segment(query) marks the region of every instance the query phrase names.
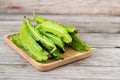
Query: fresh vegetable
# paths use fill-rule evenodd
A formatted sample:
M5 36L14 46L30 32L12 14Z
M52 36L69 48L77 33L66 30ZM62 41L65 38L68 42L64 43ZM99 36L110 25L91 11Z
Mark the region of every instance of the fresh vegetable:
M54 44L59 47L64 51L64 47L65 43L61 40L61 38L51 33L46 32L42 30L39 30L41 34L45 35L46 36L53 41Z
M29 18L26 18L25 20L30 33L31 33L31 34L36 41L40 41L40 42L44 47L45 48L51 53L55 51L56 50L56 46L54 44L51 40L52 39L48 39L45 35L40 34L38 30L33 27L31 23Z
M76 36L76 33L72 33L70 34L72 38L72 40L71 47L75 49L75 50L82 51L86 51L91 50L91 47L87 45L87 44Z
M60 24L56 22L49 20L46 19L41 17L41 16L34 15L34 20L38 23L39 23L38 27L37 25L38 29L41 29L45 31L45 32L49 32L54 34L62 38L62 40L66 43L70 43L72 40L71 36L67 33L66 29Z
M41 46L36 43L36 42L29 33L28 30L26 23L23 23L20 28L20 37L22 44L27 51L29 55L37 61L42 62L47 61L48 57L47 57L49 53L44 50L40 47Z
M13 34L12 37L12 41L19 47L23 49L24 49L22 44L20 38L19 34Z
M48 20L40 16L38 16L34 14L33 19L34 17L34 19L38 24L37 25L47 21L51 22L58 25L63 26L63 28L65 28L67 32L71 33L72 32L78 32L74 27L67 25L63 25L57 22L51 21L53 20Z
M39 23L39 24L44 22L48 20L40 16L38 16L34 14L33 17L36 22Z
M19 47L24 50L27 54L35 60L39 62L44 62L50 60L48 59L53 59L58 60L64 58L61 54L65 52L65 48L64 48L66 45L78 51L88 51L92 48L83 41L77 37L77 33L78 33L77 29L72 26L64 25L57 22L55 22L51 20L46 19L40 16L35 15L33 16L34 20L38 23L35 25L33 25L31 21L28 17L25 17L25 20L20 27L20 33L18 34L13 34L12 39L13 43L14 43Z
M52 53L52 54L56 60L58 60L62 58L62 54L60 53L58 49L56 50Z
M66 30L59 24L57 24L53 22L49 21L46 21L38 25L38 30L41 29L45 31L45 32L49 32L62 38L62 40L66 43L70 43L72 40L71 36L70 36Z
M62 26L65 28L68 33L70 33L77 32L77 31L74 27L66 25Z

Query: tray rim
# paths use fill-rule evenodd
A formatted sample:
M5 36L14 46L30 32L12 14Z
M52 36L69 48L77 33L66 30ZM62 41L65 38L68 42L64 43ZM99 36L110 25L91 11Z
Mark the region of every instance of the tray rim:
M47 71L55 68L63 65L68 64L72 62L79 61L77 60L83 59L89 57L91 54L92 50L87 51L83 52L79 52L82 54L77 54L71 57L66 58L63 60L59 60L54 62L43 64L45 63L42 63L38 62L33 59L28 55L24 52L26 51L24 51L15 45L9 38L10 37L14 34L18 34L18 32L13 32L15 33L8 34L4 36L4 40L15 52L21 56L28 62L31 64L37 69L41 71ZM81 58L79 59L77 58L79 57L81 56ZM52 67L52 68L49 67L53 66Z

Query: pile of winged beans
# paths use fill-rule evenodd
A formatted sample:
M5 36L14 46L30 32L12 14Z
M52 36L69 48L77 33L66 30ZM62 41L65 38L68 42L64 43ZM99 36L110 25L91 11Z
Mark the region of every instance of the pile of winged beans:
M64 25L61 24L57 22L51 21L53 20L48 20L40 16L34 15L33 17L37 24L35 25L33 25L28 17L25 17L25 20L20 27L20 33L18 34L13 34L12 39L12 40L17 46L23 50L31 57L35 60L39 62L44 62L52 58L53 59L58 60L63 58L62 55L65 51L64 47L67 46L71 47L76 50L79 51L86 51L91 50L91 47L87 45L84 41L80 40L76 35L78 31L73 27L72 26Z

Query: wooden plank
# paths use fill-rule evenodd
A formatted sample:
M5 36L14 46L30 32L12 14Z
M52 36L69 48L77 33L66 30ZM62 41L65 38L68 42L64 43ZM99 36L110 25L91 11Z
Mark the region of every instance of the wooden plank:
M66 80L81 80L79 79L86 80L119 80L120 78L120 67L93 67L77 66L67 66L59 68L58 68L55 70L47 72L40 72L36 70L29 65L0 65L0 79L5 80L3 79L8 80L18 79L23 80L29 79L31 80L36 79L36 80L40 79L45 80L57 80L55 79L61 80L59 79Z
M57 80L55 79L60 80L119 80L120 78L118 77L98 77L100 78L94 77L87 77L81 78L83 77L77 78L70 78L64 77L66 78L60 77L51 77L51 75L48 79L48 75L46 78L46 76L43 78L42 79L48 80L52 79L50 80ZM18 80L16 79L25 80L29 80L30 79L31 80L38 79L36 80L41 79L42 75L40 78L39 76L35 77L31 78L33 77L28 77L18 76L14 77L13 75L13 77L7 76L1 76L0 79L3 80ZM30 74L30 76L31 76L31 75Z
M48 19L54 20L57 21L57 20L62 21L64 20L66 22L74 22L78 23L79 22L83 22L87 23L91 22L94 23L92 22L99 23L111 23L109 22L114 23L120 23L120 17L118 16L119 17L115 16L117 17L113 16L93 16L95 15L91 16L89 16L85 15L87 16L75 15L47 15L39 14L35 13L38 15L40 15ZM15 21L22 20L23 21L24 20L24 16L27 16L31 18L32 19L33 19L32 16L32 14L20 14L16 15L12 14L1 14L0 17L0 21Z
M84 23L80 22L75 24L75 23L66 22L60 21L59 22L61 23L71 25L78 29L79 33L106 33L115 34L119 34L120 32L120 24L118 23L119 24L109 23ZM0 26L0 32L9 32L7 33L14 32L18 32L19 30L20 24L21 26L22 21L16 21L18 22L14 21L5 21L3 24L3 21L0 21L1 25L0 23L1 28ZM108 29L109 27L109 31Z
M55 21L59 22L63 24L71 25L76 27L80 32L81 33L85 32L86 33L120 33L120 18L118 17L97 17L93 16L95 17L85 16L67 16L63 15L65 16L61 15L41 15L44 16L46 18L51 19ZM10 32L14 31L14 32L19 30L19 26L20 26L24 19L23 18L24 15L15 15L17 16L11 15L0 15L0 24L1 22L0 27L1 25L0 30L1 32L8 31L12 31ZM33 17L31 15L27 15L31 18ZM109 27L109 31L108 29Z
M120 35L118 34L103 34L95 33L97 34L91 33L79 33L78 36L80 38L90 45L90 46L95 47L107 47L111 48L120 47ZM0 32L1 36L0 37L0 45L5 45L3 38L4 35L11 33L12 32Z
M68 65L70 66L94 66L98 67L96 66L101 67L120 67L119 60L120 53L120 49L118 48L97 48L95 49L97 50L92 52L93 55L88 58L81 61L76 62L71 64ZM10 64L20 64L18 65L22 64L20 65L24 64L28 64L29 63L25 60L14 51L9 47L7 46L0 46L0 54L1 52L0 61L1 66L3 64L7 64L5 65Z
M105 80L103 79L110 80L118 80L120 79L119 74L120 69L118 65L119 65L119 54L120 50L118 49L102 49L104 50L103 52L101 48L100 50L95 53L94 54L93 62L91 62L92 58L89 58L82 61L71 64L67 65L63 67L61 67L55 70L48 72L45 73L39 72L33 68L33 67L28 64L12 64L15 62L12 62L8 64L1 64L0 67L0 79L4 80L5 79L13 80L14 79L18 79L18 78L23 80L29 79L33 80L31 79L39 79L39 78L47 80L50 79L54 80L55 79L60 79L64 80L69 79L67 80L72 79L77 80L81 79L90 80L90 79L95 80L99 79L100 80ZM13 57L15 61L16 58L17 57ZM101 62L101 59L104 59L104 61L102 60ZM87 65L82 65L84 64L89 64ZM4 60L4 57L0 58L1 59L3 58ZM95 66L90 66L93 65L94 65L95 63ZM104 65L103 67L100 65ZM93 57L92 55L91 57ZM107 58L107 62L106 60ZM90 60L90 64L89 62ZM110 66L109 64L110 62ZM117 66L116 64L117 62ZM113 67L114 65L114 69ZM62 71L62 75L61 73ZM84 63L81 63L82 62ZM99 65L96 65L97 64Z
M57 15L53 16L49 15L44 15L44 17L57 21L64 24L69 24L75 26L79 31L79 37L84 40L88 43L93 47L119 47L120 45L120 40L119 42L120 37L119 39L120 28L119 23L120 25L119 17L114 17L116 18L112 17L109 18L105 17L107 18L93 17L95 18L89 17L85 17L71 16L73 17L69 16L61 16ZM1 17L3 18L0 19L0 24L1 22L0 26L3 26L1 27L0 28L0 41L1 45L5 45L3 43L3 36L10 33L17 32L19 31L19 27L22 22L23 22L23 18L21 17L24 15L16 15L18 16L11 15L7 15L6 18L4 14L0 16ZM4 18L2 17L5 17L4 19L5 20L1 20ZM29 15L30 17L32 16L30 15ZM119 22L114 22L117 21ZM111 34L108 34L109 33ZM80 35L81 34L83 35Z
M117 0L85 0L87 1L81 0L76 0L72 1L66 0L62 1L64 0L51 0L53 1L47 0L20 0L21 1L11 0L7 1L1 0L0 3L0 13L5 14L3 13L12 14L22 14L26 13L29 14L33 12L34 11L38 12L36 13L49 14L69 14L86 15L106 15L119 16L120 10L120 2L119 0L115 1Z

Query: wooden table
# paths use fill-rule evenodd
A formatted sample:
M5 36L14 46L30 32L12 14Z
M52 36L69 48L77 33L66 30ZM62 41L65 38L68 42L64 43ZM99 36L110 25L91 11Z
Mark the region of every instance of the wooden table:
M92 56L86 59L69 64L47 72L42 72L38 71L34 68L25 60L9 47L4 41L3 37L7 34L20 31L19 30L20 24L22 23L24 18L22 17L25 15L9 15L1 14L0 17L0 80L81 80L120 80L120 17L111 17L99 16L97 17L93 16L89 17L91 16L65 15L41 15L44 16L46 18L54 20L61 23L75 26L79 31L79 32L78 36L90 45L95 48L96 48L96 51L93 51ZM32 15L27 15L30 17L32 17Z

